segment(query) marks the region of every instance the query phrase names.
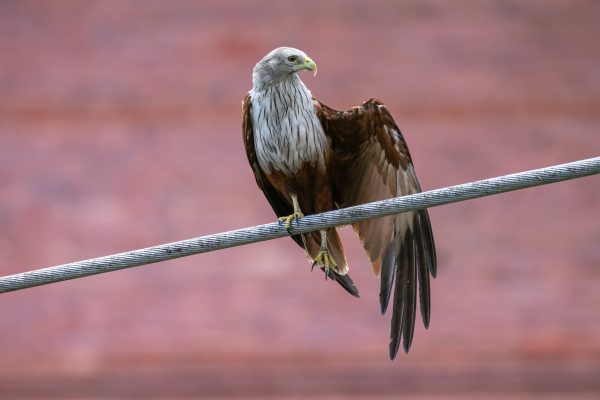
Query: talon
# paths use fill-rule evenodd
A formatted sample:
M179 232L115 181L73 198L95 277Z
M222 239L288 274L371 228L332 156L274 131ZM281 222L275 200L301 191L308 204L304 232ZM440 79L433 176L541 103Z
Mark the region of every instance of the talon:
M285 228L289 231L293 220L298 220L303 217L304 217L303 213L299 211L298 211L288 216L278 218L278 221L284 224Z
M313 269L315 265L319 265L320 269L321 267L325 273L325 280L328 277L330 269L337 270L337 264L327 249L322 249L315 258L313 264Z
M279 222L282 222L289 233L290 230L291 222L294 220L298 220L303 217L305 215L301 212L297 197L296 195L292 194L291 197L293 205L293 213L290 215L278 218Z

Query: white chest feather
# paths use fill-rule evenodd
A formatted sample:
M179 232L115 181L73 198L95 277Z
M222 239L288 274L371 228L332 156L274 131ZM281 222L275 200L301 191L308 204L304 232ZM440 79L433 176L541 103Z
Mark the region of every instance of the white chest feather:
M250 93L252 105L251 111L257 157L261 168L268 173L274 170L278 170L288 174L292 174L298 171L305 162L325 169L325 152L327 141L313 104L310 92L299 79L291 79L257 92L253 89Z

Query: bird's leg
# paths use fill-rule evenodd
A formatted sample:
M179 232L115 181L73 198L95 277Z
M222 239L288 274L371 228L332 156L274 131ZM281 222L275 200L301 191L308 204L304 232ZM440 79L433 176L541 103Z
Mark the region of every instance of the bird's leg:
M293 214L284 217L280 217L278 220L284 224L285 228L289 231L291 223L294 219L298 220L300 218L304 217L299 205L297 196L294 194L289 195L291 196L293 204Z
M320 230L321 240L321 245L320 250L318 254L315 258L313 264L313 269L316 264L323 269L325 273L325 278L327 279L329 272L330 268L337 270L337 264L328 249L327 242L327 230Z

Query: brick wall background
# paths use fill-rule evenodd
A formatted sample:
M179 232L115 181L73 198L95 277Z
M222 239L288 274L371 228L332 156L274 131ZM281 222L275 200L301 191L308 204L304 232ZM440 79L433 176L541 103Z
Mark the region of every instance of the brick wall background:
M423 188L428 189L595 156L600 151L600 4L593 1L276 1L237 2L219 1L5 1L0 1L0 275L8 274L271 221L274 216L255 184L242 146L240 102L251 85L251 67L270 49L284 44L304 49L319 64L319 76L301 76L315 95L333 107L347 108L375 95L387 103L408 141ZM378 286L351 230L342 231L353 275L362 292L361 300L353 298L309 268L301 250L287 238L0 296L0 398L183 398L187 397L392 398L404 393L414 398L565 398L595 398L600 390L600 179L593 177L431 209L439 256L439 276L433 283L433 319L428 332L418 327L411 352L392 363L386 358L390 318L378 315Z

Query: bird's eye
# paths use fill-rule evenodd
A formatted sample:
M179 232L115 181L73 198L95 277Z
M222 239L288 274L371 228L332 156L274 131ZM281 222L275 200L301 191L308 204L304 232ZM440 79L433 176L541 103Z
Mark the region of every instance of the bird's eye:
M297 58L296 56L290 56L286 59L291 62L296 62Z

